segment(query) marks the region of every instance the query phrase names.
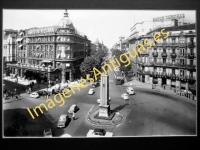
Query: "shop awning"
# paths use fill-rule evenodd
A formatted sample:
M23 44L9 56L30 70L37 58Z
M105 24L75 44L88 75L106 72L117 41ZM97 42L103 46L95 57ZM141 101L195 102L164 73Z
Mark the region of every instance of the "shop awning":
M50 63L54 60L43 60L42 62L46 63Z
M24 38L19 38L15 41L20 41Z

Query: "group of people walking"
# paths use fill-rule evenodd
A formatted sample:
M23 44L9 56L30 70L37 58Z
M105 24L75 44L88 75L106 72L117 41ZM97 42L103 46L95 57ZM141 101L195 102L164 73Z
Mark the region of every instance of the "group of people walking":
M15 87L14 92L11 91L7 91L5 88L4 93L4 98L8 97L9 95L13 98L14 96L16 99L15 98L16 101L19 100L20 92L21 88L18 88L18 91L17 88L16 89Z

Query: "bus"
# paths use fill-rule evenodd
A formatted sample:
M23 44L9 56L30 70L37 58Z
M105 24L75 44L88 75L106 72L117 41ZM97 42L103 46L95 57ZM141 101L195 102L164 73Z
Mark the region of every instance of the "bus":
M112 71L114 72L114 81L116 85L119 84L120 84L120 85L124 83L124 78L121 72L122 71L116 70Z

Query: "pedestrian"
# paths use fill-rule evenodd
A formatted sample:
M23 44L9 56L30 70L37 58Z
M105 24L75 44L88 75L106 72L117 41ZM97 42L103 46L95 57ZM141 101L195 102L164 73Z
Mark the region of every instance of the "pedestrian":
M72 117L74 121L75 119L75 113L73 111Z
M164 91L165 89L165 85L163 85Z
M16 93L16 101L18 101L18 95Z
M11 93L12 99L14 95L14 94L12 91Z

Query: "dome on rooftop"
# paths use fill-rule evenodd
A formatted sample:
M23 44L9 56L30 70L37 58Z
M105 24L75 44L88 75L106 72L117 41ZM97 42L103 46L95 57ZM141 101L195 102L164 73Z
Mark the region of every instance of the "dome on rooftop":
M73 24L71 20L68 16L68 14L67 10L65 10L64 15L64 17L60 20L59 25L59 27L64 28L69 28L67 27L74 28Z

